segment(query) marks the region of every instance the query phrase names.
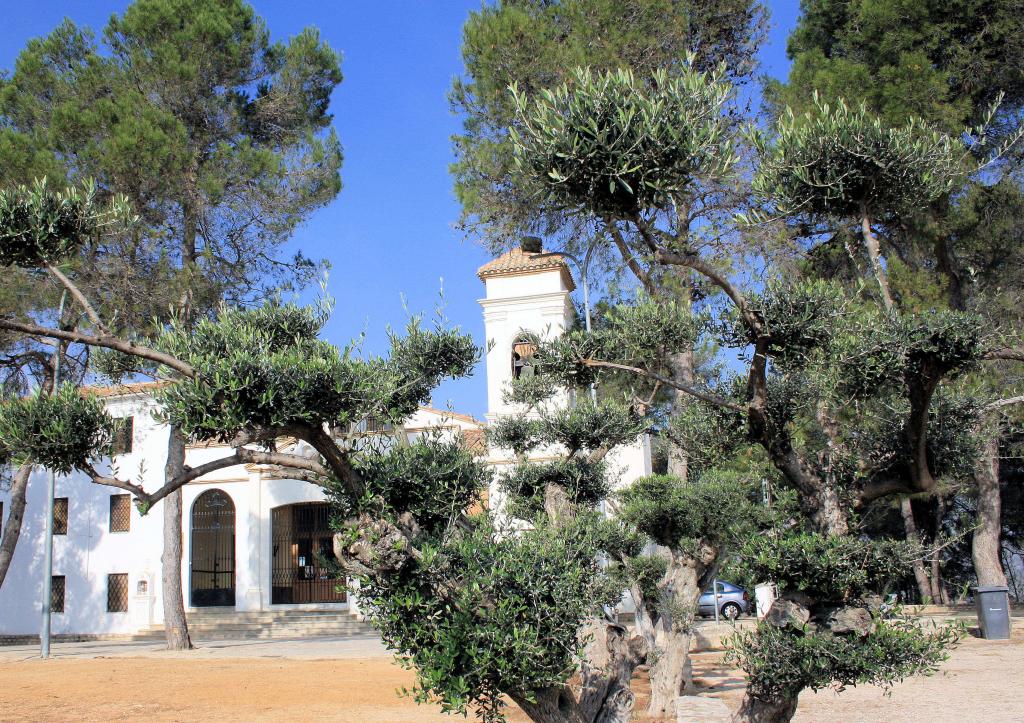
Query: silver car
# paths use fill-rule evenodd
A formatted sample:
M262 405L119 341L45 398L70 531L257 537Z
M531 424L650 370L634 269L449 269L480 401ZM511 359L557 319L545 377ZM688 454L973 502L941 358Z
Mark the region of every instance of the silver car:
M724 581L714 581L718 591L718 601L719 613L721 617L730 620L735 620L748 610L750 598L746 590L740 587ZM699 597L699 615L715 616L715 597L712 590L707 590Z

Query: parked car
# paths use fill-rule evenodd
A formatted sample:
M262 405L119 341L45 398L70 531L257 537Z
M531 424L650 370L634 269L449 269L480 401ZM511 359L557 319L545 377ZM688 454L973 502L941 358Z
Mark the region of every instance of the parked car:
M730 620L734 620L747 612L750 604L750 596L745 589L727 582L719 580L716 584L718 588L718 599L719 613L721 617ZM709 616L715 616L715 598L713 591L709 589L702 594L699 599L699 614Z

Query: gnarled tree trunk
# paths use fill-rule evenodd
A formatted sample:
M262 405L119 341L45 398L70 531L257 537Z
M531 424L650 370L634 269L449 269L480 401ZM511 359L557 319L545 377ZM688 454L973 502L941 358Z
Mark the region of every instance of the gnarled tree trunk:
M24 464L19 467L14 477L10 490L10 503L7 521L3 528L2 540L0 538L0 587L2 587L13 558L20 535L26 504L27 485L32 471L32 465Z
M972 541L972 558L979 585L1007 585L1007 580L1001 563L1000 552L1001 518L1001 504L999 480L999 443L998 436L994 434L985 441L975 474L977 488L977 525L974 531Z
M738 710L731 719L733 723L784 723L790 721L795 714L798 701L797 697L772 700L761 700L747 691Z
M655 632L655 658L650 671L651 696L647 714L656 717L666 717L675 715L676 699L683 694L690 681L689 651L693 613L696 609L702 589L702 574L706 568L704 561L675 553L670 556L665 576L659 584L661 596L658 621Z
M187 650L192 648L184 606L181 580L182 558L182 491L180 487L163 499L163 552L161 557L162 579L162 596L166 642L168 650ZM165 476L165 480L171 480L183 471L185 456L185 438L178 426L172 426L169 434Z

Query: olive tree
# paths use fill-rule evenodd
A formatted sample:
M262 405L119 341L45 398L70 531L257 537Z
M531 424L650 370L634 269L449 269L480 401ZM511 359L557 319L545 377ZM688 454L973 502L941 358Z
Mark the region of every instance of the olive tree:
M113 424L98 402L66 387L53 397L31 396L0 406L0 460L83 472L96 483L129 491L143 514L204 474L240 464L268 465L291 477L324 488L335 505L337 525L335 552L346 573L359 579L370 617L391 647L417 669L420 700L439 701L448 711L474 711L483 719L501 719L505 696L510 696L538 720L626 720L633 701L628 685L633 667L645 657L642 640L631 640L623 627L598 615L601 602L619 597L598 562L601 529L587 511L607 489L602 483L582 491L574 482L601 478L601 454L641 431L636 421L618 414L619 424L592 426L602 415L570 412L557 427L573 461L542 473L555 514L518 531L487 511L469 514L489 482L488 469L461 444L440 434L411 443L358 444L336 432L369 417L400 422L414 412L443 378L469 375L480 355L469 336L445 327L426 328L415 318L401 334L393 333L388 357L360 356L354 345L342 350L318 338L330 306L303 307L270 302L254 309L223 308L216 317L196 321L174 318L150 345L111 333L93 305L69 277L55 273L88 322L65 329L0 316L0 329L110 351L124 368L144 368L166 382L155 391L161 419L185 441L218 441L230 448L223 456L169 475L154 490L117 475L102 464ZM4 257L26 265L55 263L82 241L63 230L59 239L28 222L0 239ZM25 213L36 203L50 205L52 194L19 194ZM574 691L567 682L578 671L583 687Z
M686 385L671 375L667 357L576 330L543 345L537 353L564 382L581 386L629 376L680 390L694 397L695 418L678 420L682 435L709 440L730 455L750 443L756 444L797 496L811 531L841 538L850 533L856 510L868 501L891 495L932 492L940 478L969 474L978 453L969 429L960 424L985 404L956 381L983 360L1018 355L972 314L930 309L894 313L877 244L877 231L946 192L969 172L962 141L923 131L915 122L894 131L883 127L862 111L820 106L817 115L784 118L770 133L738 133L727 117L728 88L718 74L692 71L679 78L637 78L626 70L596 74L581 69L574 80L529 99L512 91L518 112L513 138L518 183L534 195L605 230L610 237L636 239L635 257L649 264L683 268L702 277L715 294L699 307L695 326L708 345L734 348L744 371L730 363L712 383ZM808 253L837 233L863 244L878 294L865 285L849 287L802 278L799 257L785 269L793 273L759 279L735 269L751 253L751 235L766 228L790 248L790 257ZM688 187L729 184L740 170L741 148L749 139L756 207L737 215L733 225L707 212L695 220ZM679 310L655 305L669 317Z

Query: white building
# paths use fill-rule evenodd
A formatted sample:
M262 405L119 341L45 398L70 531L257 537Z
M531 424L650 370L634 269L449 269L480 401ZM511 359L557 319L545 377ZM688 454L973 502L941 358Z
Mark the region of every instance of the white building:
M320 566L321 554L331 550L328 508L322 489L302 481L283 478L273 468L257 465L240 465L211 474L184 487L182 583L187 611L195 613L210 607L252 614L262 611L310 610L358 613L358 602ZM113 488L96 485L78 474L56 478L52 632L57 635L130 635L162 626L160 562L163 518L159 505L142 517L127 494ZM556 335L573 323L575 316L570 297L575 285L565 263L557 256L533 254L515 249L478 270L486 290L482 303L489 350L486 359L489 423L505 414L522 413L503 402L503 389L522 366L522 357L530 352L523 334ZM38 634L43 584L43 550L46 473L40 470L30 480L21 538L0 595L0 639ZM120 475L153 490L162 483L168 428L156 420L151 384L140 384L94 391L104 398L111 416L130 419L113 462ZM469 416L423 407L402 426L411 437L429 428L460 435L471 445L479 445L485 425ZM625 482L650 472L650 450L646 440L616 453L612 460ZM185 463L194 466L228 454L227 447L201 445L188 448ZM510 461L501 450L488 450L488 462L498 467ZM0 492L0 516L4 523L10 508L8 492ZM501 504L492 488L491 504Z

